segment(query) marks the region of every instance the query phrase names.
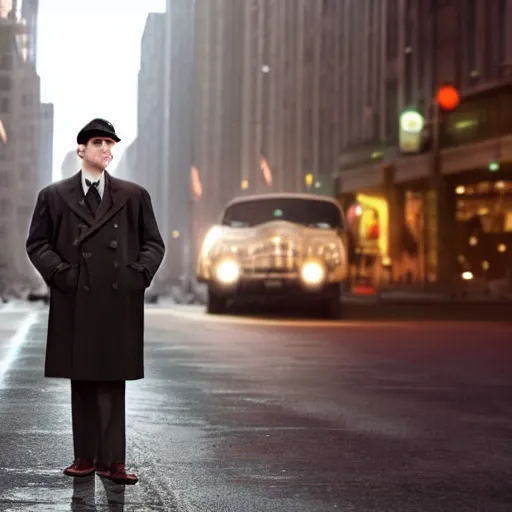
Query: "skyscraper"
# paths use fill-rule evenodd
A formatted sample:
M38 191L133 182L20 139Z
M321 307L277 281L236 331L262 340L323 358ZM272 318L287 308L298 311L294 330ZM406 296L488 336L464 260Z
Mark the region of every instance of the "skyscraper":
M238 194L282 191L304 191L306 175L312 175L318 192L329 193L330 173L336 166L341 136L341 102L335 90L340 81L340 33L343 21L341 5L355 3L336 0L195 0L169 0L167 9L169 106L166 110L168 161L169 219L184 236L170 241L169 246L184 255L169 260L179 268L180 260L193 265L199 244L208 229L216 220L225 202ZM202 196L194 198L191 189L192 168L195 182L201 184ZM360 112L353 109L352 119L358 119ZM358 95L357 104L364 102Z
M164 117L163 131L164 136L162 174L161 185L166 194L165 207L163 215L169 228L163 231L168 240L166 258L162 266L162 272L169 276L174 280L182 277L189 269L188 265L192 259L189 235L191 201L190 186L190 175L192 164L193 139L192 132L194 107L193 106L195 86L194 77L194 31L196 16L196 3L204 3L204 0L198 2L187 0L167 0L166 21L164 95L163 107Z
M150 192L157 221L163 233L167 231L167 219L165 214L166 192L162 184L164 140L163 126L164 114L163 106L164 100L165 61L164 57L165 47L162 43L165 39L165 13L149 13L141 41L141 57L138 81L137 142L136 161L130 162L132 168L137 169L137 180Z
M22 0L21 9L21 17L26 21L28 41L27 40L28 56L29 60L37 64L37 31L38 9L39 0Z
M50 103L41 103L40 106L39 133L39 157L38 161L39 169L38 175L40 188L41 188L53 182L53 145L54 123L54 105Z
M40 82L32 62L26 60L23 48L19 43L19 35L24 32L24 26L13 16L0 22L0 118L2 124L0 148L0 265L3 274L12 286L17 283L30 285L36 282L36 274L26 255L24 248L24 241L30 221L39 181L38 177L40 108Z

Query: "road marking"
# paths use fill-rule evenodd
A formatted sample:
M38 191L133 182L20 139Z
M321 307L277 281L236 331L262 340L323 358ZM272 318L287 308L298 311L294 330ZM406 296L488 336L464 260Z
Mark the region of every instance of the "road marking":
M5 357L0 362L0 386L4 385L4 379L6 374L15 360L20 350L27 338L28 333L33 325L37 323L38 319L38 311L33 311L26 316L13 336L9 339L8 344L9 348Z

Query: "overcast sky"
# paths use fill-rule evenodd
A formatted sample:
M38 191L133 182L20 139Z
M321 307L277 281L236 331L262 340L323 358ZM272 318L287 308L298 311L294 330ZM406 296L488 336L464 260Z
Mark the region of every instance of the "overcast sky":
M117 161L124 148L136 137L137 91L137 75L140 64L140 42L148 12L165 12L165 0L41 0L39 4L38 51L38 73L41 78L41 101L55 103L54 159L54 178L60 178L60 167L66 153L76 147L76 134L82 126L95 117L102 117L111 121L122 141L116 148L115 157Z

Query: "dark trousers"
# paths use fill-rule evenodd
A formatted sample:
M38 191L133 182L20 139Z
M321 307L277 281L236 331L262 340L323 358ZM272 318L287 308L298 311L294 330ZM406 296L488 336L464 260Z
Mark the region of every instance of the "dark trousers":
M125 435L125 381L100 382L71 380L71 387L73 437L75 458L84 458L96 460L97 464L124 463L126 442Z

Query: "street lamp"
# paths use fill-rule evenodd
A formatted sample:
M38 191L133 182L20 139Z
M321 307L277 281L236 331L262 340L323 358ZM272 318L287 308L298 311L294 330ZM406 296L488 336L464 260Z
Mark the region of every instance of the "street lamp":
M419 112L412 108L408 108L401 113L399 121L399 147L401 153L417 153L421 149L422 134L425 123L424 117Z

